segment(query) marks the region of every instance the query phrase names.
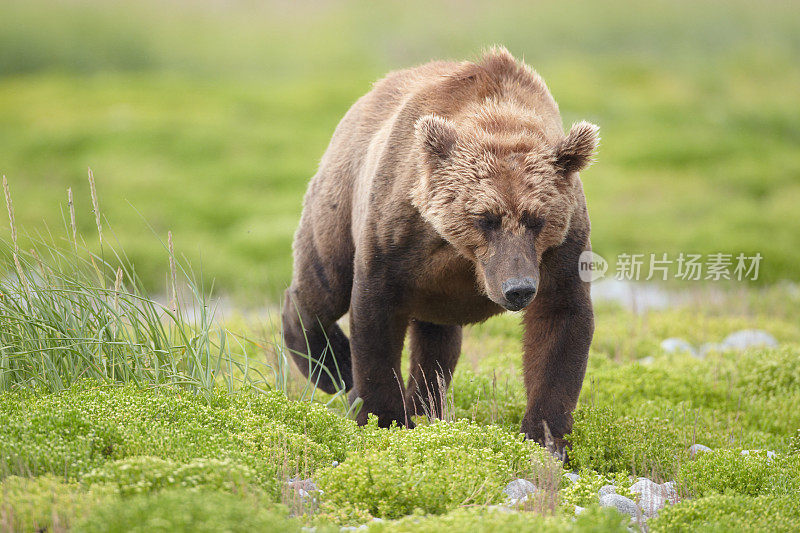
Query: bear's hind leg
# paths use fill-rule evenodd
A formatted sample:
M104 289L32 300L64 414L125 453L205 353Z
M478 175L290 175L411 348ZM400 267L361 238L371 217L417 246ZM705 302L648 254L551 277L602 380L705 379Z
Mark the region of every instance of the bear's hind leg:
M442 325L413 320L410 325L410 354L411 364L406 403L416 415L426 415L436 418L443 418L447 390L460 355L462 339L462 326Z
M286 292L282 315L282 322L284 342L298 368L314 385L331 395L343 387L348 391L352 386L352 376L349 340L331 315L320 311L297 296L297 292L290 288Z
M343 387L347 390L351 389L353 384L350 342L336 322L348 310L351 284L351 272L333 272L327 270L313 247L308 245L297 248L303 251L295 256L295 273L292 284L286 292L282 313L283 340L295 363L304 375L321 390L333 394ZM299 232L300 239L305 234Z

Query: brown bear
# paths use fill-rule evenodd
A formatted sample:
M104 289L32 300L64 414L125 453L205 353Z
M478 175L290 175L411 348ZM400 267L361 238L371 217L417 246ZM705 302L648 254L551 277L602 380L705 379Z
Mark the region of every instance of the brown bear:
M318 387L330 393L343 388L364 400L357 422L366 423L368 413L376 414L381 427L396 422L410 426L412 414L441 415L441 388L448 386L460 354L463 325L480 322L505 310L524 311L524 379L528 400L521 431L543 444L551 436L557 449L564 445L583 380L594 327L589 285L579 277L579 255L590 248L590 225L579 173L590 163L598 142L597 127L580 121L564 136L558 107L541 77L502 48L493 48L477 62L435 62L389 74L351 107L339 124L305 195L303 213L295 236L293 281L286 293L282 318L284 341L298 366ZM401 355L407 331L410 336L410 376L407 386L402 382ZM350 340L335 322L349 310Z

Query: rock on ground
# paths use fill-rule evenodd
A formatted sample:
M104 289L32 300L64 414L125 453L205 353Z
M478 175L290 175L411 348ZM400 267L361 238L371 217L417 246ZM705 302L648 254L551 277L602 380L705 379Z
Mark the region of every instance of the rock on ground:
M638 480L630 487L630 491L634 493L640 493L647 490L655 490L661 487L660 485L647 478L640 477L636 479Z
M299 497L302 502L316 505L318 501L316 496L323 493L312 479L302 479L298 477L292 477L287 482L287 486L293 490Z
M613 493L603 495L600 499L600 505L604 507L609 507L614 508L621 513L629 515L634 518L638 516L640 512L639 508L634 501L626 497Z
M738 331L727 336L722 343L723 348L738 351L742 351L752 347L764 346L769 347L774 347L778 345L777 340L772 335L765 331L754 329L747 329Z
M687 341L681 338L673 337L663 340L660 344L661 348L667 353L676 353L685 352L696 356L697 353L694 347Z
M742 455L750 455L750 453L764 452L764 450L743 450L739 453ZM772 450L766 450L766 455L768 459L772 459L776 456L776 452Z
M599 489L598 494L600 498L601 498L606 495L612 494L616 494L616 487L613 485L604 485Z
M319 490L315 482L311 479L302 479L298 477L293 477L288 480L287 483L288 486L296 490L304 490L308 492L314 492Z
M638 494L638 504L642 511L645 517L650 518L658 514L658 511L666 505L667 501L667 488L646 478L641 478L630 487L631 493Z
M689 449L690 456L694 458L697 454L702 453L711 452L712 450L711 448L702 444L693 444Z
M573 483L577 482L580 478L581 477L577 474L573 472L567 472L563 474L565 478L569 479Z
M674 504L679 501L679 497L676 484L674 481L670 481L663 484L662 487L664 487L667 500L669 503Z
M512 503L518 503L526 500L528 496L536 492L537 488L532 482L524 479L516 479L508 484L503 490L503 491Z

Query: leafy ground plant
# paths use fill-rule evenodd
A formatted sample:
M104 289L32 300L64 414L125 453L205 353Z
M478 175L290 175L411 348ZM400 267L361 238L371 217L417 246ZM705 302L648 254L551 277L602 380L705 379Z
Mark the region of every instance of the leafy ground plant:
M130 492L135 484L124 476L140 476L144 487L161 487L167 477L176 480L192 477L192 472L228 472L233 483L254 478L253 484L279 497L281 475L309 474L319 467L344 460L348 451L359 442L354 423L316 403L288 400L282 392L231 396L218 391L210 399L170 389L140 389L134 385L112 387L83 383L61 393L41 395L25 392L3 394L0 409L0 473L27 475L56 474L70 480L79 480L88 475L86 482L112 481L121 492ZM154 462L145 468L140 461ZM146 455L152 459L132 459ZM219 483L229 478L223 475Z
M74 531L92 533L161 532L165 533L174 532L186 533L223 531L248 533L256 531L268 533L281 533L289 531L299 531L300 527L296 521L289 519L285 508L272 509L257 498L231 495L223 492L187 491L166 490L157 494L142 494L98 508L93 514L76 524Z
M285 366L252 375L250 353L265 354L250 338L251 326L242 321L235 336L177 300L160 304L147 297L120 253L92 253L70 231L62 246L46 244L25 254L11 239L6 248L12 275L3 280L0 317L3 321L0 407L0 530L129 529L136 524L174 529L199 527L200 523L236 530L240 523L255 527L272 520L290 529L311 524L323 531L347 524L387 531L454 530L473 520L485 529L509 530L522 524L561 531L613 530L625 519L598 508L598 488L613 483L617 494L637 498L628 488L640 474L661 482L676 479L681 500L651 524L701 523L700 512L713 516L712 527L766 526L756 518L733 519L738 508L747 514L764 505L793 524L795 509L784 497L798 495L797 428L800 424L796 314L786 307L776 330L784 342L782 348L710 355L703 359L655 352L647 365L641 358L672 330L690 332L698 317L669 311L650 313L650 328L638 328L636 341L619 350L614 331L602 333L590 359L586 385L575 416L569 468L578 468L578 482L565 481L563 467L517 433L525 402L518 351L519 323L506 317L467 332L466 352L494 345L496 353L477 359L468 352L448 395L448 421L430 422L420 416L417 429L358 427L348 417L344 396L314 395L308 382L295 380ZM510 512L496 510L509 503L502 488L521 477L538 487L530 499ZM721 337L742 324L742 318L707 318L708 330ZM636 317L600 306L597 321L639 322ZM185 274L167 242L165 258L172 279ZM692 460L687 448L699 441L718 450ZM184 514L167 517L166 500ZM742 448L775 450L772 456L764 451L741 455ZM574 523L576 505L587 509ZM229 510L211 513L213 506L228 506ZM234 347L227 339L244 339ZM204 497L210 508L198 506Z
M551 516L529 513L510 513L499 509L465 508L458 509L446 514L437 516L413 515L395 522L372 524L366 529L372 533L420 533L433 531L455 533L465 531L474 531L480 533L515 533L522 531L535 533L564 532L594 532L623 533L627 531L627 519L615 512L608 509L601 509L595 506L576 518L565 516Z
M460 506L500 503L504 497L502 490L513 479L523 477L546 481L548 469L559 469L538 445L495 426L480 426L464 420L453 423L437 423L421 426L412 431L401 428L380 430L375 419L365 431L363 448L350 454L347 461L335 468L330 468L320 473L320 482L325 488L325 507L331 511L345 505L366 511L373 516L383 518L398 518L418 510L426 513L440 514Z
M688 500L679 505L664 509L650 524L652 532L689 532L698 531L719 533L735 531L784 532L796 532L800 527L800 502L796 495L758 496L754 497L738 494L719 494L694 500Z
M742 418L730 420L746 437L778 452L752 451L744 456L735 441L724 445L728 427L719 428L714 451L688 459L684 447L696 424L691 418L658 419L668 438L662 442L639 407L639 395L608 400L598 395L595 405L580 406L572 442L575 461L585 461L577 482L566 481L563 467L512 429L486 421L420 422L417 429L361 427L317 402L289 400L280 390L261 395L248 390L232 395L220 388L209 398L178 387L144 388L83 382L56 393L22 390L0 394L0 524L12 531L52 527L84 527L95 531L105 521L121 529L149 514L163 516L159 495L168 493L190 524L209 515L195 507L196 499L212 493L211 504L236 501L235 508L281 514L274 505L281 501L290 504L298 523L324 528L364 524L379 531L418 531L428 527L455 530L474 520L476 528L509 530L523 523L558 531L611 530L624 517L597 510L599 487L614 484L618 494L636 498L628 489L635 480L629 468L634 458L645 458L655 480L673 467L681 500L650 521L653 530L669 530L678 522L690 530L701 528L770 530L757 513L765 509L789 524L795 524L800 468L788 428L766 434ZM508 503L502 490L509 481L522 477L532 481L551 504L513 511L496 508ZM600 367L606 380L624 385L631 363ZM791 406L795 392L779 389L771 401L785 410ZM128 502L138 511L119 516L120 526L98 508L122 509ZM769 368L768 360L784 361L782 350L771 350L751 359ZM668 373L662 375L662 387L681 389L684 377ZM290 478L310 480L309 494L302 496L287 483ZM576 505L588 508L573 522ZM701 363L711 368L723 361L708 359ZM712 433L695 435L709 443ZM732 379L733 390L747 384Z

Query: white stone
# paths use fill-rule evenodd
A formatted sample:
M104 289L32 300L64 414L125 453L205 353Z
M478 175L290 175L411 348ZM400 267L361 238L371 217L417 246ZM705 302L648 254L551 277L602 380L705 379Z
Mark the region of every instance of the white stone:
M646 478L639 478L639 480L630 487L631 492L638 495L638 504L647 518L655 516L658 512L667 502L667 489L661 485L654 482Z
M509 499L518 503L527 499L527 496L536 492L537 488L532 482L524 479L516 479L508 484L503 490Z
M692 355L696 355L696 351L690 343L682 338L673 337L663 340L660 344L661 349L668 353L688 353Z
M664 489L666 498L669 503L674 504L679 501L679 497L675 481L670 481L663 484Z
M754 329L747 329L738 331L729 335L723 340L722 345L724 348L738 351L743 351L752 347L766 346L767 347L774 347L778 345L777 340L772 335L765 331Z
M585 511L585 508L577 505L575 505L575 515L579 515Z
M655 490L660 487L660 485L647 478L638 478L638 480L630 487L630 491L634 493L641 493L647 490Z
M714 451L707 446L700 444L693 444L689 449L689 454L693 457L700 453L704 453Z
M614 493L612 494L606 494L600 498L600 505L604 507L611 507L617 509L620 513L629 515L635 518L639 515L640 511L638 507L634 501L626 497Z
M288 486L296 490L305 490L309 492L313 492L319 490L315 482L311 479L302 479L298 477L293 477L288 480L287 483Z
M303 479L299 477L292 477L287 482L288 487L294 490L303 502L308 502L315 503L318 495L324 494L323 493L312 479Z
M509 499L506 505L511 510L518 510L522 506L529 500L530 496L526 495L521 498L513 498Z
M765 450L741 450L740 454L745 456L750 455L751 452L762 452ZM768 459L772 459L776 456L776 452L772 450L766 450L766 455Z
M599 489L598 494L600 498L601 498L606 495L611 494L616 494L616 487L613 485L604 485Z
M573 483L577 482L580 478L581 477L577 474L572 472L567 472L562 475Z

